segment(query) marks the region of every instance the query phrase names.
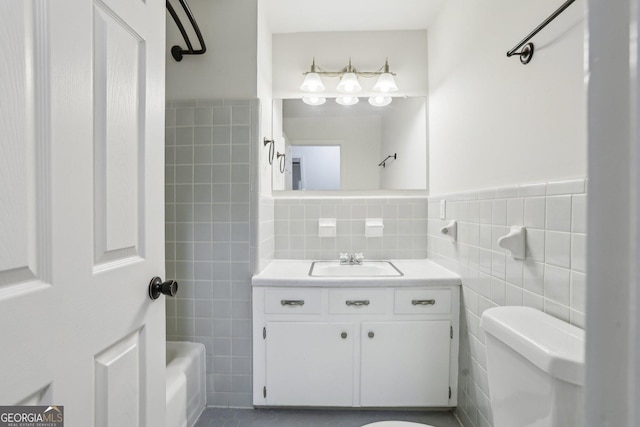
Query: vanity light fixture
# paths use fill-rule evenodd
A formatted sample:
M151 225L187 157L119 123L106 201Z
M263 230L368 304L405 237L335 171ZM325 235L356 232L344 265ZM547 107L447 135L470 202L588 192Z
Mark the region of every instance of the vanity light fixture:
M342 105L353 105L358 103L358 98L352 95L360 92L362 89L357 77L379 77L373 88L374 91L384 94L397 91L398 87L395 81L395 73L390 72L389 67L388 60L385 60L385 64L379 69L375 71L361 71L352 66L350 58L348 65L338 71L332 71L324 70L316 66L314 57L310 70L304 73L304 81L300 87L301 91L317 94L325 91L325 87L320 76L335 77L340 77L340 81L336 88L337 91L346 94L345 96L337 97L336 102ZM392 98L387 95L383 96L375 96L369 98L369 104L376 106L384 106L391 103ZM304 96L302 101L310 105L322 105L326 100L320 96Z

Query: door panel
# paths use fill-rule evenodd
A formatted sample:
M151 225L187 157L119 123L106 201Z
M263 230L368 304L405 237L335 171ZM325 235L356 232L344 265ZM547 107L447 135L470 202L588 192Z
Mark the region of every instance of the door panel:
M311 406L352 406L353 402L352 386L353 382L353 364L354 340L353 323L296 322L268 322L266 342L266 370L267 404L272 405Z
M449 402L448 396L450 351L450 321L379 322L363 322L361 334L361 406L447 406Z
M27 404L64 404L66 426L164 426L165 364L164 298L152 302L146 294L151 277L164 274L163 155L165 15L164 2L116 0L99 1L69 0L52 3L46 0L0 1L0 144L0 323L5 326L0 329L0 405Z

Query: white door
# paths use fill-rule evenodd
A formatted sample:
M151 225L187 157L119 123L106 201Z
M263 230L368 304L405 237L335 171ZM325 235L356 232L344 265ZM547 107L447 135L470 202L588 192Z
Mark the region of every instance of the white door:
M361 335L361 406L449 406L450 323L447 319L442 321L426 321L362 322Z
M268 405L303 406L353 406L353 360L354 344L353 323L301 322L266 322L266 401Z
M165 3L161 0L4 0L0 1L0 239L0 405L28 404L64 405L65 427L103 426L107 427L164 426L165 379L164 375L165 347L164 297L152 303L146 292L151 277L164 275L163 188L164 53Z

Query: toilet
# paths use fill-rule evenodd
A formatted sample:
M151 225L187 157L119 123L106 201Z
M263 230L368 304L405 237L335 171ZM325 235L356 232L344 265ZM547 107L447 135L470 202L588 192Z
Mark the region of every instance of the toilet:
M493 427L563 427L584 425L583 409L585 368L585 335L583 330L533 308L508 306L488 309L482 315L480 325L486 336L487 367L491 409L493 414Z

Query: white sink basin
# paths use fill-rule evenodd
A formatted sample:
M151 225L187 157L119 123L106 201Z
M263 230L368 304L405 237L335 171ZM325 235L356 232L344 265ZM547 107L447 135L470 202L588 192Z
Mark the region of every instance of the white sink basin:
M320 277L392 277L403 276L403 273L399 270L389 261L364 261L360 264L342 264L338 261L314 261L309 271L309 276Z

